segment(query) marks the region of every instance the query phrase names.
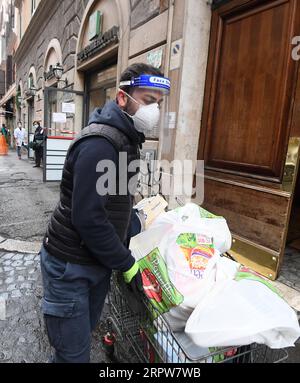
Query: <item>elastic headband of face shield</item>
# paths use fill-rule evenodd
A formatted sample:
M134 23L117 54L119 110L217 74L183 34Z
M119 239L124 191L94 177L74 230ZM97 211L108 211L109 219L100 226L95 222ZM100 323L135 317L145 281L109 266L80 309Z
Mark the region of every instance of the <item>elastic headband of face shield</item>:
M170 93L170 81L169 79L165 77L145 74L134 78L130 80L122 81L121 81L119 86L121 87L123 86L127 86L139 88L144 88L154 90L158 90L167 95Z

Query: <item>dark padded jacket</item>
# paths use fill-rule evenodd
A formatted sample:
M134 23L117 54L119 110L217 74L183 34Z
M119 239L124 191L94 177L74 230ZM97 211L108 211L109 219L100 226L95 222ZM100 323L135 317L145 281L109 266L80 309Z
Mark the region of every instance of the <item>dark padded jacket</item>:
M69 262L83 264L100 264L104 267L124 271L128 270L134 263L134 258L124 244L126 240L132 208L133 198L124 182L131 179L135 181L138 169L128 172L127 167L128 163L139 159L139 148L145 139L144 135L136 131L132 120L122 112L114 101L110 101L102 109L96 109L90 118L89 125L81 131L72 143L66 156L60 188L60 200L51 217L44 239L43 243L49 254ZM103 159L116 165L116 173L117 177L100 163ZM107 188L108 192L104 195L99 194L100 185ZM124 152L127 156L127 163L124 163ZM120 193L119 186L121 186L122 194ZM121 185L119 183L120 175L121 177Z

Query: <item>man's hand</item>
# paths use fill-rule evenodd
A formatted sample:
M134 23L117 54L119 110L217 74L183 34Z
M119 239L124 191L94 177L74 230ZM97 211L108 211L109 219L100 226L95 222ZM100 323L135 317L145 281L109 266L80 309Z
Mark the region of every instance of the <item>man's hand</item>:
M123 275L124 279L128 286L131 291L133 292L137 299L141 300L141 293L143 293L143 286L141 274L139 270L139 267L137 262L135 262L133 266L127 271L122 273L124 274Z

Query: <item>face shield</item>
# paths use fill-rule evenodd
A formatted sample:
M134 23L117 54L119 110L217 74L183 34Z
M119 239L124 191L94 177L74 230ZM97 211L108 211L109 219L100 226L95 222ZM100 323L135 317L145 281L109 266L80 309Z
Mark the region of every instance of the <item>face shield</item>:
M149 135L158 125L160 118L160 108L158 103L153 103L148 105L144 105L140 104L131 96L128 93L127 96L135 102L139 104L139 108L134 115L128 115L133 119L135 128L140 132L144 133L145 135ZM151 75L142 75L127 81L121 81L120 87L127 86L138 89L146 89L158 91L164 95L168 95L170 91L170 80L164 77Z
M159 76L145 74L138 77L125 81L121 81L119 86L121 87L124 86L128 86L134 88L139 88L155 90L161 91L164 95L169 95L170 91L170 81L168 78Z

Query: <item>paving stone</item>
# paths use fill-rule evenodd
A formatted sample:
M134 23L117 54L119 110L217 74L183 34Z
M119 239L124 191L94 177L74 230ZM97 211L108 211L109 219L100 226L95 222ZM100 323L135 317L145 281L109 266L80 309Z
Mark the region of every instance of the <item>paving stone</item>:
M17 288L16 284L11 284L7 286L7 290L8 292L16 289Z
M24 255L22 254L16 254L13 256L13 260L15 261L23 259Z
M13 262L12 265L13 267L20 266L24 263L23 262L22 260L17 260Z
M30 274L32 274L36 272L37 271L34 267L34 269L31 269L27 272Z
M20 275L20 276L17 277L17 281L19 282L23 282L25 279L25 277Z
M26 288L24 289L30 289L32 287L32 283L28 282L25 282L21 284L20 287L22 289Z
M4 255L1 257L1 259L6 260L11 259L14 255L14 253L8 253Z
M8 276L13 276L15 274L15 270L12 270L6 273Z
M21 294L20 290L13 290L11 293L11 297L13 298L17 298L22 296L22 292Z
M24 264L24 266L28 266L34 264L34 262L32 261L25 261Z
M13 263L12 262L11 260L7 260L3 262L3 265L8 266L9 266Z
M16 270L21 271L22 270L26 270L26 267L22 266L18 266L17 265Z
M10 266L4 266L3 270L4 268L4 271L11 271L13 268Z
M7 284L11 284L14 280L14 278L10 277L6 279L5 282Z

